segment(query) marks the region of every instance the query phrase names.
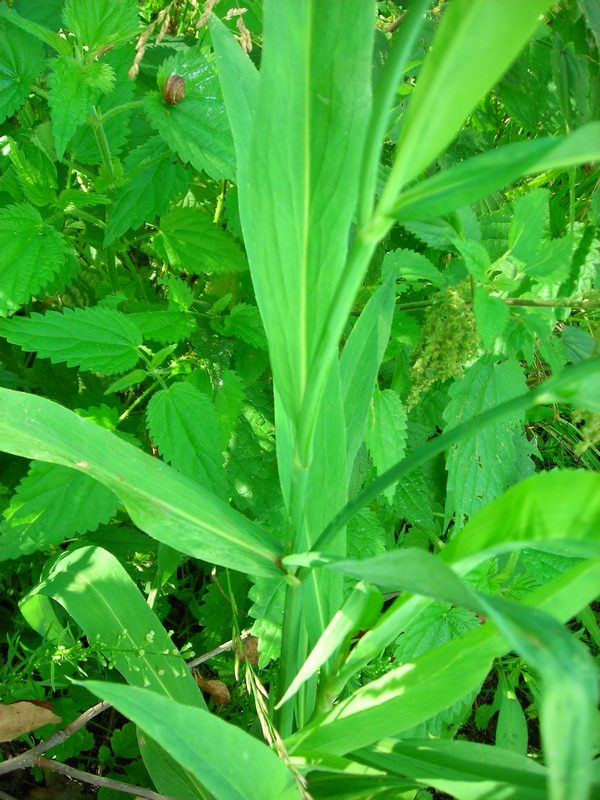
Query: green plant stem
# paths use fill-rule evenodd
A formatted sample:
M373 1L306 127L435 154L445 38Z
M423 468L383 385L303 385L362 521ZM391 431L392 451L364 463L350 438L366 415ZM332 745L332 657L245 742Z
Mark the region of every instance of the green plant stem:
M278 687L278 697L282 697L307 655L307 644L305 632L302 597L304 589L301 585L289 584L286 588L282 634L282 641ZM293 457L286 545L287 553L302 548L307 544L303 539L304 517L308 472L307 465L298 451L298 436ZM293 730L295 709L299 720L301 713L301 699L297 698L292 702L288 702L275 713L275 724L283 737L290 735Z
M122 104L113 108L99 116L99 120L103 123L123 112L129 110L142 107L144 102L139 100Z
M123 422L130 414L145 398L149 394L159 385L160 385L158 380L155 380L152 384L137 397L132 403L119 417L119 423Z
M556 402L551 393L562 387L600 370L600 356L570 367L555 377L548 379L529 392L485 411L472 419L445 432L427 443L393 466L368 485L339 512L326 527L312 547L313 552L325 551L332 538L360 509L380 495L383 491L404 476L408 474L465 437L478 432L482 427L503 417L524 411L533 405L548 402Z
M90 121L102 159L104 168L110 181L114 181L114 170L109 146L105 131L102 123L102 119L94 106L90 113Z
M600 300L572 299L550 299L508 298L502 301L507 305L513 307L566 308L572 308L591 309L600 308ZM435 300L424 300L395 305L398 311L408 311L421 309L430 307L434 304Z

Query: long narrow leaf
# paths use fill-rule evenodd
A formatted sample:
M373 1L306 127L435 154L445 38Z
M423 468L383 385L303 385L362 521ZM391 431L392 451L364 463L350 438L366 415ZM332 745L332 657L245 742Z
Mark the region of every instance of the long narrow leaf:
M136 525L157 540L187 554L214 563L255 574L276 576L281 574L275 563L281 551L280 545L274 538L211 494L166 465L147 455L110 432L46 399L6 389L0 389L0 449L27 458L62 464L82 471L109 487L123 503Z
M358 171L370 105L370 65L375 3L362 0L324 4L315 0L299 3L283 3L278 0L266 0L264 20L265 45L262 58L258 101L250 159L239 165L240 211L257 299L269 341L274 377L283 403L296 419L306 390L310 365L344 266L348 237L358 190ZM327 343L330 364L336 352L337 341Z
M491 3L487 0L454 0L448 6L432 45L432 49L417 83L399 137L396 160L376 213L383 215L389 214L402 187L421 172L455 137L467 116L481 98L492 88L516 57L537 26L540 16L551 4L550 0L506 0L501 4Z
M182 657L133 581L114 556L101 548L88 546L67 553L55 563L47 576L22 603L22 610L27 616L27 606L41 598L54 598L80 626L92 647L98 648L132 686L149 688L169 702L177 702L201 709L207 709L202 696ZM140 742L141 753L147 768L160 790L169 794L177 792L181 800L193 800L210 797L198 777L182 770L175 784L167 777L175 766L170 757L148 739Z
M507 186L520 177L559 168L565 168L600 159L600 122L593 122L564 137L542 138L531 141L512 143L469 159L437 174L423 181L400 195L394 209L394 214L398 220L425 220L448 213L477 201Z
M328 714L287 740L288 751L299 755L322 751L340 755L411 728L438 713L481 685L494 659L506 653L509 647L493 626L488 624L461 636L401 666L355 692L350 698L342 701ZM594 599L600 579L600 562L584 562L527 597L527 605L543 610L564 622Z
M208 788L215 800L291 800L300 796L293 774L267 746L246 732L203 710L170 700L148 690L95 681L87 681L80 684L113 705L159 743L179 765L191 773Z

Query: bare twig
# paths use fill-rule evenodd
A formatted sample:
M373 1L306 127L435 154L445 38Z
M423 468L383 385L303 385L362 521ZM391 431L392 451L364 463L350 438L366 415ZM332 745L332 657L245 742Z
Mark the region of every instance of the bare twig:
M170 797L160 794L148 789L85 772L74 768L57 761L44 758L39 758L36 763L35 766L45 769L49 769L56 772L78 781L101 787L108 788L125 793L134 795L152 800L173 800Z
M60 730L52 734L49 738L23 753L0 763L0 775L20 769L31 767L35 764L42 754L59 745L88 723L92 719L112 706L105 702L100 702L82 713L79 717Z
M233 639L229 641L206 653L194 659L187 662L187 666L191 669L233 648L234 643ZM245 631L240 634L240 638L242 641L251 636L250 631Z
M404 12L398 16L394 21L385 28L385 33L393 34L401 24L407 12Z
M24 769L39 765L41 761L47 761L40 757L49 750L61 744L95 717L112 706L108 703L103 701L86 710L72 722L46 739L23 753L0 763L0 775L9 773L19 769ZM188 668L192 669L222 653L232 649L235 641L231 640L187 663ZM139 797L161 798L165 796L154 793L142 794L151 790L135 790ZM72 768L55 761L50 761L51 768L58 772L63 766L65 770L72 770ZM250 631L243 631L240 637L242 641L251 636ZM0 800L15 800L8 795L4 799L0 793ZM108 785L104 783L96 783L103 786ZM115 788L112 781L111 788ZM72 775L72 772L66 773Z

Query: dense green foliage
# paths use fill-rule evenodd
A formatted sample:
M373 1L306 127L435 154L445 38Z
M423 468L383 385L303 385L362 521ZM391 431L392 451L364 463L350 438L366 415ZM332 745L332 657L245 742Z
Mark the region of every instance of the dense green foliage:
M113 780L157 789L147 797L279 800L285 798L502 798L584 800L600 789L596 666L600 634L594 611L600 576L600 240L600 17L593 0L449 0L442 2L248 0L248 4L108 0L14 0L0 7L0 312L0 742L0 796L13 796L12 770L40 766L34 736L50 759L30 780L44 780L62 764ZM62 720L7 728L15 702L43 700ZM101 698L115 709L67 736L57 733ZM96 792L100 800L123 796L111 781Z

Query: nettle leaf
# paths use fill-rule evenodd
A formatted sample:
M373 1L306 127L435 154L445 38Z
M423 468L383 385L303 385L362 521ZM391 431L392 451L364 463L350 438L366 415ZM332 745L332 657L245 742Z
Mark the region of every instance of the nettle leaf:
M235 157L232 137L213 58L209 57L195 49L179 51L160 66L157 77L159 92L149 92L144 99L144 107L150 122L173 151L199 171L204 171L216 180L235 178ZM166 81L172 75L179 75L185 82L185 98L177 104L169 105L162 96L162 90Z
M431 492L422 470L415 470L404 477L398 482L394 498L394 508L399 518L405 519L414 526L422 526L431 530L434 526Z
M48 549L77 534L95 530L101 524L106 523L116 514L117 500L112 491L82 472L58 465L38 462L32 465L26 477L22 480L3 515L5 520L0 526L0 561Z
M226 370L220 375L218 393L215 399L215 406L223 438L222 439L223 449L227 447L233 431L239 419L245 396L244 383L237 373L231 370Z
M370 509L363 509L352 517L347 527L348 557L357 559L371 557L386 552L387 534L376 514Z
M466 516L471 516L499 495L520 477L516 472L515 464L519 461L515 439L515 432L523 422L522 413L506 418L501 418L472 435L451 446L448 452L446 466L448 473L446 512L449 516L455 515L456 523L462 525ZM487 409L500 404L526 391L526 385L522 367L515 359L495 364L493 357L484 357L471 366L465 373L462 379L454 383L449 391L450 401L444 413L447 430L474 417Z
M521 261L526 262L536 258L540 244L545 232L548 220L548 203L550 195L549 190L539 188L528 192L514 202L513 207L514 213L509 233L509 246L513 257Z
M57 174L55 165L42 150L28 143L22 146L10 138L7 156L10 160L21 188L26 199L35 206L44 206L56 201Z
M472 611L458 607L453 607L445 603L435 602L422 610L407 627L404 633L398 638L393 653L394 661L400 664L410 662L422 655L482 625L480 619ZM404 734L408 739L438 737L449 738L469 713L478 690L473 690L452 705Z
M280 511L283 504L280 487L272 425L257 408L249 405L243 408L243 414L231 437L229 444L228 476L237 493L234 504L243 511L249 511L258 519L268 519Z
M63 18L66 28L75 34L80 45L86 45L91 51L99 45L106 45L128 40L135 35L138 29L138 21L137 6L134 0L66 0L63 12Z
M207 213L198 208L175 208L159 221L160 232L154 240L159 252L164 251L164 255L171 265L179 269L184 269L194 274L238 272L247 269L247 260L242 248L230 234L215 224Z
M51 111L52 127L57 157L61 159L75 131L85 120L101 92L109 92L114 82L114 73L109 65L99 62L80 64L73 57L61 56L54 61L48 78L49 88L49 103Z
M37 352L38 356L49 359L54 363L66 362L68 366L77 366L82 369L109 375L132 369L139 360L138 348L142 341L141 331L128 316L118 311L102 307L81 309L65 309L63 313L51 310L45 314L34 313L29 318L15 317L10 320L0 322L0 333L10 341L28 352Z
M525 265L526 274L541 285L551 285L562 282L569 277L574 246L572 237L566 236L563 238L542 242L529 262Z
M148 405L146 416L149 433L160 452L173 467L205 487L211 489L220 497L227 497L228 485L224 471L220 429L215 406L205 394L190 384L179 382L156 393Z
M12 115L21 105L29 93L33 81L44 67L45 56L43 46L33 37L9 24L6 20L0 19L0 123Z
M442 274L426 256L409 249L397 249L386 254L384 258L382 268L384 272L388 269L393 270L398 280L407 282L426 281L439 288L445 286L445 280Z
M40 214L32 205L24 203L7 206L0 210L0 317L18 309L52 282L65 266L65 259L68 249L61 234L53 227L44 223Z
M254 347L267 351L268 347L266 337L257 306L241 303L236 305L228 316L214 318L211 322L212 329L226 336L235 337Z
M508 325L510 317L510 309L502 299L492 296L482 287L476 287L474 295L474 310L477 326L482 342L489 351L493 351L496 341L501 338Z
M189 337L196 325L194 317L189 314L177 311L160 310L154 311L130 313L126 316L134 322L141 332L144 339L148 339L160 343L171 343L178 342Z
M130 229L136 230L145 222L150 222L169 208L170 203L185 194L189 175L159 136L155 136L133 151L124 161L124 167L127 177L124 184L119 190L110 212L105 234L105 244L110 243Z
M253 585L249 592L249 598L253 603L249 610L249 614L255 621L250 632L259 639L258 649L259 653L259 668L265 667L270 661L279 658L281 647L281 640L285 595L285 584L282 580L262 577L253 578Z
M378 475L384 472L394 464L401 460L404 455L407 435L406 414L401 398L396 392L390 389L380 390L376 389L373 398L366 431L365 440L370 453ZM392 501L395 489L395 483L385 489L384 494L388 502Z

